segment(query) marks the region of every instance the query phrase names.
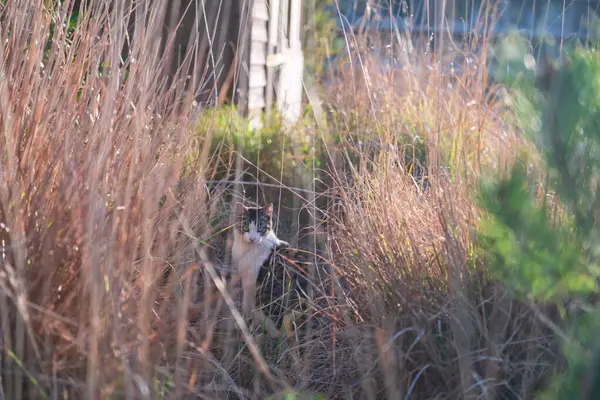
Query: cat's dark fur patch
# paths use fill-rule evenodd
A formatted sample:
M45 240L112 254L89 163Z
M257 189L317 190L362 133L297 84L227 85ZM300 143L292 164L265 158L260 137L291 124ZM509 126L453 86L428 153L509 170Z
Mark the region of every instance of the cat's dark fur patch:
M265 209L265 207L258 208L252 207L253 208L247 207L242 213L240 217L242 223L241 228L242 232L247 232L250 225L253 221L256 224L257 230L262 236L266 235L272 228L272 214L268 213Z
M306 306L304 302L308 285L308 273L310 261L305 252L298 252L292 249L277 249L262 266L258 279L257 302L263 310L264 314L269 316L274 321L276 326L280 328L286 313L292 310L304 311Z

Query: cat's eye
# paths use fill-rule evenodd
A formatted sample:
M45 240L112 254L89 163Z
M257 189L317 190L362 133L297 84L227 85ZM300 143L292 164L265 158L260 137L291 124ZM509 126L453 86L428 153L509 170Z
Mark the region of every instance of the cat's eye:
M249 224L247 220L244 220L243 223L243 230L244 232L248 232L249 230Z

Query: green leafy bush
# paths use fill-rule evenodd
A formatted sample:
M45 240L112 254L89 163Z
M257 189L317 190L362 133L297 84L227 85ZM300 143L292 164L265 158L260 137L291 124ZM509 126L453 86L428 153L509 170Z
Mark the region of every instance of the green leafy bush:
M329 10L336 5L334 0L314 0L304 2L304 15L306 15L306 23L304 27L302 41L303 46L305 67L304 78L310 84L317 82L323 77L325 70L326 60L338 54L343 48L341 39L336 38L336 16Z
M199 170L195 167L195 161L200 159L202 152L209 148L211 156L221 156L222 165L232 165L234 159L232 153L240 150L245 161L244 166L248 173L247 179L256 179L257 168L266 173L258 178L262 181L269 175L290 183L294 183L295 173L294 169L300 164L312 165L311 134L312 121L309 110L305 111L305 116L292 127L286 127L277 110L273 110L268 118L263 114L263 128L259 130L250 129L248 121L242 118L235 107L229 105L221 107L209 109L202 113L196 127L195 143L188 156L188 162L191 167L190 172ZM221 171L217 174L216 179L225 179L226 171ZM318 168L319 162L318 156L314 162Z
M480 206L489 214L479 227L480 244L492 262L493 270L507 286L520 295L536 302L554 303L560 310L566 304L577 305L577 313L562 313L562 320L555 324L548 322L563 340L566 368L556 376L550 388L539 395L542 399L588 398L600 382L595 361L599 356L597 334L599 308L593 302L599 274L600 237L597 226L600 207L600 66L600 52L579 47L573 49L560 67L553 74L550 84L545 87L536 84L535 75L525 67L529 57L524 46L514 46L509 62L505 64L503 80L513 86L509 99L524 133L533 138L542 157L547 176L544 192L541 196L532 176L532 165L527 158L521 156L508 175L493 183L482 184L479 193Z

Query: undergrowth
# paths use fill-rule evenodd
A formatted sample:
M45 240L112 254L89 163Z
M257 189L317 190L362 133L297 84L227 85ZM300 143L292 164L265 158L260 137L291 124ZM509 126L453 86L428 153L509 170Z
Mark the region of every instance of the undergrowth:
M137 2L137 17L127 3L90 0L75 14L72 1L56 2L5 2L0 10L0 149L0 230L1 395L7 398L324 398L472 398L505 399L530 398L566 365L554 325L561 317L556 305L521 299L497 277L492 255L475 234L486 215L474 201L480 179L493 171L508 175L519 153L530 153L528 169L536 184L535 199L551 198L542 181L546 173L534 146L519 130L523 118L504 102L503 89L488 82L488 69L491 39L474 33L461 43L449 42L453 55L468 60L462 70L448 72L444 50L432 53L427 40L401 56L409 62L402 69L383 65L371 49L381 39L366 31L354 32L343 25L344 61L329 70L311 58L311 70L328 81L319 91L326 119L307 106L299 123L289 127L273 112L260 132L252 131L233 105L203 110L194 100L201 83L183 73L194 61L199 39L194 37L183 54L164 33L166 1ZM232 203L276 203L278 235L292 244L309 279L308 310L279 326L266 318L254 327L239 319L233 300L238 295L225 279ZM489 30L498 9L487 2L480 24ZM173 75L170 66L174 50L186 66ZM315 17L315 21L335 16L334 8ZM329 43L323 40L318 51L327 53ZM321 31L334 31L329 19ZM317 26L306 34L316 40ZM297 315L293 305L284 313Z

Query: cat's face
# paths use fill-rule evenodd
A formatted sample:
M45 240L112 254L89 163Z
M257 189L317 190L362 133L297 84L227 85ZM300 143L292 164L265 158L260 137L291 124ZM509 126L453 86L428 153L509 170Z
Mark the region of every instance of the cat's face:
M241 203L237 203L236 208L236 213L238 217L238 223L237 228L241 232L243 240L250 243L259 243L272 231L272 219L273 205L269 204L263 207L253 208L255 207L244 207Z

